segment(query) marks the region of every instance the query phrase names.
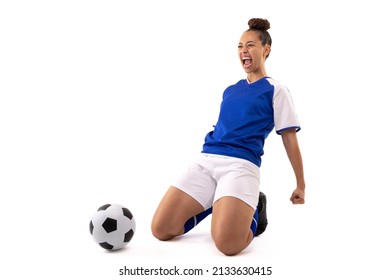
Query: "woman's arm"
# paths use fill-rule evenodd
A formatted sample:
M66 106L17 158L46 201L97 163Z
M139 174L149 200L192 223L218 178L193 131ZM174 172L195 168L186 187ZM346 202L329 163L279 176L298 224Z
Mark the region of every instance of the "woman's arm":
M297 187L292 194L290 199L293 204L303 204L305 201L305 184L302 157L300 151L295 129L291 129L282 132L281 136L282 136L283 143L288 156L290 162L295 174Z

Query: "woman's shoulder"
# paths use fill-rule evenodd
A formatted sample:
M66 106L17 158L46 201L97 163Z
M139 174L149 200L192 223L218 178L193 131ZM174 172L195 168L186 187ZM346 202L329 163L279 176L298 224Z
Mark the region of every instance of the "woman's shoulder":
M237 82L226 87L225 91L233 90L238 88L242 88L246 86L246 82L248 82L244 79L242 79L238 81Z
M278 80L275 79L271 77L268 76L264 78L271 84L277 86L284 86L284 84Z
M283 83L279 81L267 76L266 79L268 83L274 87L274 91L277 92L288 92L288 90L287 86Z

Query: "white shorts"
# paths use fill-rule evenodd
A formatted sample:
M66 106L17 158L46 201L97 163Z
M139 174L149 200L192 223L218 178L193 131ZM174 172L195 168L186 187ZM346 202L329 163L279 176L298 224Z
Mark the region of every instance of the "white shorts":
M246 203L254 209L257 208L259 193L260 176L259 167L247 160L233 157L202 153L188 168L179 178L174 186L188 194L196 200L203 206L205 210L209 208L219 199L225 196L231 196L239 199Z

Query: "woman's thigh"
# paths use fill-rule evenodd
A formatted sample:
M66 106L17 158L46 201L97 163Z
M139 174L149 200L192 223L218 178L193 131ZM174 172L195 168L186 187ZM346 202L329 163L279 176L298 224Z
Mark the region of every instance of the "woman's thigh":
M212 223L212 236L216 246L222 252L227 255L234 255L240 252L248 246L253 239L253 235L250 227L254 213L254 209L249 205L236 197L226 196L216 201L213 206Z

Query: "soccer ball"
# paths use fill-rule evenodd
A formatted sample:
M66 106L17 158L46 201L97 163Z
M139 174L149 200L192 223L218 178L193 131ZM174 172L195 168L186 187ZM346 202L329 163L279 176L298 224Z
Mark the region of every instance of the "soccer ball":
M106 204L101 206L93 216L90 222L89 227L90 232L96 242L105 249L110 250L116 250L121 249L127 245L133 237L136 227L135 219L130 211L126 208L117 204Z

